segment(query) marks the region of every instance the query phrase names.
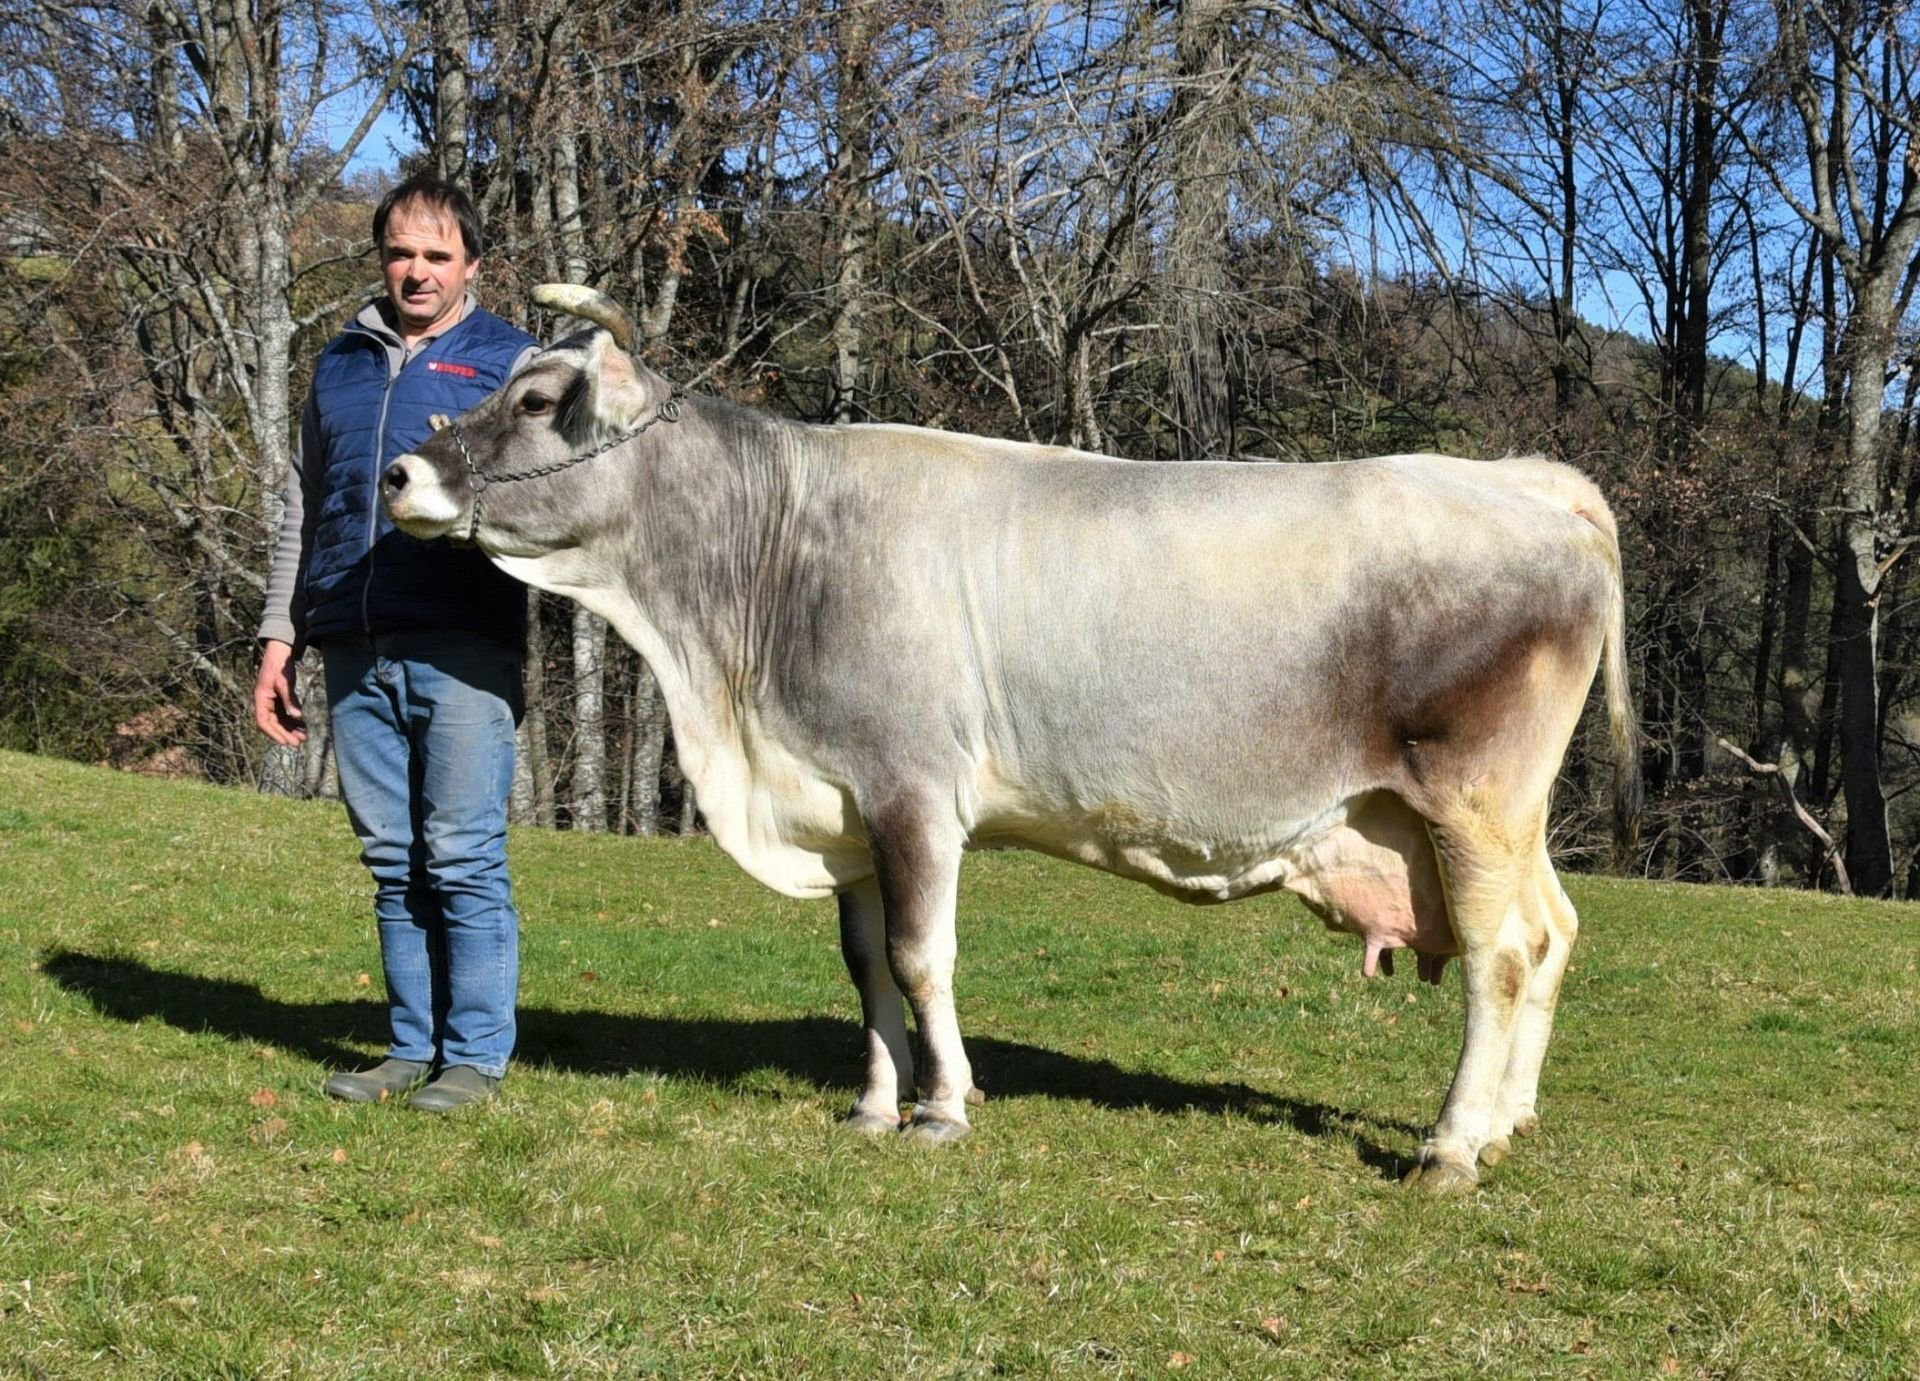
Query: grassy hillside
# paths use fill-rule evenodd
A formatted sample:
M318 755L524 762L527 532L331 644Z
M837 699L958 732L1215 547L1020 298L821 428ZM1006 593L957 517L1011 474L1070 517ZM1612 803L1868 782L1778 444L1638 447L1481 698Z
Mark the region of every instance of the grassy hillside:
M384 1021L366 883L339 806L285 802L0 754L0 1376L666 1375L1909 1376L1920 1374L1920 909L1811 896L1573 880L1586 924L1542 1091L1543 1130L1466 1201L1435 1202L1395 1184L1441 1096L1458 1044L1459 988L1360 978L1358 949L1283 899L1191 910L1098 874L1015 853L972 858L962 883L960 1013L987 1102L971 1142L939 1152L836 1133L857 1078L857 1033L830 903L792 903L757 887L706 843L520 834L512 846L525 919L522 1055L500 1105L451 1121L323 1099L323 1072L377 1054Z

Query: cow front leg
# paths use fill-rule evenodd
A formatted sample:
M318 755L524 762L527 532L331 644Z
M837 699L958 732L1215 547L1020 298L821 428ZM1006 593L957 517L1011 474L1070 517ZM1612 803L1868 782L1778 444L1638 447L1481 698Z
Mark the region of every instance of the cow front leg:
M912 1006L921 1042L918 1100L904 1130L911 1140L934 1143L958 1140L971 1131L965 1108L974 1086L955 1011L953 985L957 945L955 922L958 874L964 839L957 822L918 802L870 813L866 821L884 909L887 957L895 985Z
M901 1095L914 1087L914 1063L905 1021L905 1006L889 964L885 912L878 880L871 877L838 895L842 956L860 997L865 1044L865 1080L861 1094L841 1125L867 1134L899 1131Z
M1519 1015L1535 968L1528 942L1528 911L1520 891L1520 871L1509 854L1435 831L1452 921L1460 947L1466 1012L1465 1036L1459 1062L1439 1117L1406 1181L1439 1194L1467 1192L1477 1186L1481 1152L1493 1144L1492 1161L1504 1153L1504 1129L1495 1145L1496 1098L1511 1060Z

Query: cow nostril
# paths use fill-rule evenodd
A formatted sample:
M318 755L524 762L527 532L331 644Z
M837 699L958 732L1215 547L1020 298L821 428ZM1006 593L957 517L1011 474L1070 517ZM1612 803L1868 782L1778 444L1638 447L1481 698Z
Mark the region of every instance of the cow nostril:
M402 490L407 486L408 480L406 469L403 464L396 462L386 470L383 481L386 491L396 493Z

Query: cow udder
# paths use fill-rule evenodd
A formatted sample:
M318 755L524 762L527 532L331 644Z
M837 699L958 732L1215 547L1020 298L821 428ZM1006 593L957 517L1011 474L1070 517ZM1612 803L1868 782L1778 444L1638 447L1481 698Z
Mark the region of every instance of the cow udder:
M1344 820L1297 856L1287 884L1329 927L1359 934L1366 944L1363 971L1370 978L1380 969L1391 976L1393 950L1411 948L1419 957L1419 976L1437 985L1448 957L1458 952L1447 914L1444 887L1424 820L1396 796L1378 791L1354 801Z

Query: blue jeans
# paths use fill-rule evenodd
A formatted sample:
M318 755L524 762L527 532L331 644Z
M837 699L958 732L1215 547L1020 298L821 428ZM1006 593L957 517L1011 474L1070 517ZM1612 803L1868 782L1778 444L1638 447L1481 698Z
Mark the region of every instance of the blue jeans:
M375 907L392 1022L391 1058L471 1067L501 1077L515 1044L518 971L518 916L513 902L506 855L506 822L523 688L519 648L474 634L413 632L361 638L330 637L322 648L335 751L343 797L375 885Z

